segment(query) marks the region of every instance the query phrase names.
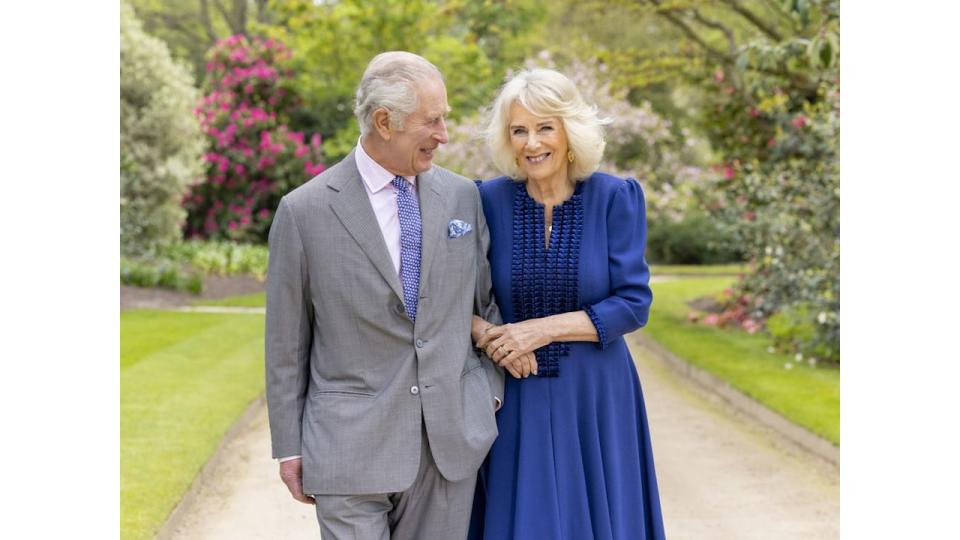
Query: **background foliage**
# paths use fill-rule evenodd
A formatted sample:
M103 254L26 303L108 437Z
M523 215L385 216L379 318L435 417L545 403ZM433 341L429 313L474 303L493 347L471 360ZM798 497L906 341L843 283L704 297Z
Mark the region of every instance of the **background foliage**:
M475 178L496 176L476 135L485 118L483 110L507 75L525 65L553 66L571 76L583 93L611 118L604 171L641 180L648 198L649 259L664 263L749 262L748 270L723 301L723 312L693 318L704 324L737 324L751 332L766 328L784 350L828 360L839 359L839 2L828 0L497 0L243 1L131 0L143 11L147 29L166 41L174 55L191 63L207 96L199 108L210 147L204 181L183 201L191 213L187 234L261 243L278 196L345 155L359 135L352 113L354 90L366 61L381 50L404 49L423 54L445 72L451 106L451 143L438 154L438 162ZM232 69L250 69L260 61L273 72L267 79L250 71L238 77ZM123 161L122 168L134 167L137 161Z
M318 5L308 0L292 0L273 5L276 11L276 25L264 28L266 34L290 44L294 52L293 62L297 85L305 99L304 106L294 115L293 124L296 129L316 129L324 136L326 157L332 162L342 158L356 142L359 132L352 112L356 85L368 60L378 53L389 50L406 50L420 54L435 63L445 75L453 119L475 109L488 100L499 84L506 67L522 61L525 50L517 45L532 28L540 0L493 0L440 2L425 0L346 0Z

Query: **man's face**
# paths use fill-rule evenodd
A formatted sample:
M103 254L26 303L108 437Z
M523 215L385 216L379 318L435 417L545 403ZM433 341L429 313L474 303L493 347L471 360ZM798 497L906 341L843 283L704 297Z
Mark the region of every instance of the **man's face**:
M421 83L419 87L418 109L406 117L403 123L403 130L393 131L393 136L387 145L388 155L384 157L390 164L387 168L390 172L404 176L413 176L431 169L435 149L449 141L444 120L449 110L445 88L440 80L428 80Z

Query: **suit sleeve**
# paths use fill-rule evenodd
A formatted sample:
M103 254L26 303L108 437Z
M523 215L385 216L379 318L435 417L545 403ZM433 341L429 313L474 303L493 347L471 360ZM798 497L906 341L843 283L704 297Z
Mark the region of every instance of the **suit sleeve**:
M636 180L630 179L619 186L613 196L607 216L608 259L611 295L594 304L583 307L596 327L600 347L604 348L622 336L644 326L647 322L652 301L652 292L649 286L650 271L644 256L646 241L645 201L641 187Z
M309 358L312 338L313 314L309 291L309 276L301 236L289 202L282 198L272 224L269 235L269 259L266 292L267 303L266 310L265 345L266 389L273 458L301 455L301 426L309 375Z
M483 210L478 189L473 191L477 198L476 229L477 247L478 251L477 256L478 266L476 284L474 313L489 322L498 325L502 324L502 318L494 298L489 257L490 237ZM504 370L480 352L481 356L481 363L486 373L493 396L502 403L504 391Z

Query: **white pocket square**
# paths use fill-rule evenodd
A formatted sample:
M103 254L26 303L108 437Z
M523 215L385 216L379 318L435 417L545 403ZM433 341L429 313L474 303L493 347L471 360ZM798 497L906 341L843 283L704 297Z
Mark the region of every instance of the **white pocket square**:
M449 222L448 227L448 238L452 239L461 237L471 232L472 230L472 225L462 220L454 219Z

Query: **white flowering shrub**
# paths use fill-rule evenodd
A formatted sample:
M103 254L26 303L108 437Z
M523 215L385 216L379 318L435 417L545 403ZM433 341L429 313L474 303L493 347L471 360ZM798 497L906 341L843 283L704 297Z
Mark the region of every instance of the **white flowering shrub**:
M142 257L155 255L158 249L179 240L185 213L180 207L181 200L189 185L201 173L204 144L199 125L192 112L199 96L188 68L173 61L165 44L160 40L146 34L130 5L121 1L120 56L120 154L121 198L120 202L121 254L128 256Z

